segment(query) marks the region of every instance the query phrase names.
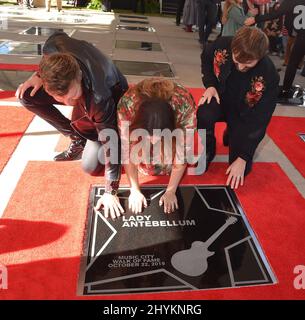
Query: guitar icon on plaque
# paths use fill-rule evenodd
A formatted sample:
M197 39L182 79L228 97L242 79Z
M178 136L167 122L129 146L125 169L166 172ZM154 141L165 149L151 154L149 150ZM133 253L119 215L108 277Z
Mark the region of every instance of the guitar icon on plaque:
M208 268L208 264L207 259L216 253L208 250L208 248L225 230L229 226L236 223L238 219L235 217L231 217L226 220L225 224L214 233L208 240L204 242L200 241L194 241L192 244L190 249L179 251L174 254L171 259L171 263L174 268L178 271L186 275L195 277L201 275L206 272Z

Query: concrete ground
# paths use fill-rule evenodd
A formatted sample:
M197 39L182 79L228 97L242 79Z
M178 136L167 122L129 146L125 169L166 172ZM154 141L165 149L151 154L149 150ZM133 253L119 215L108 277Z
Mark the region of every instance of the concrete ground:
M188 87L202 87L200 67L200 57L201 51L198 41L198 32L188 33L175 25L175 18L148 16L149 25L143 24L125 23L123 24L142 27L149 26L154 28L155 32L120 30L115 29L119 23L118 14L84 10L70 10L60 13L54 8L48 13L42 8L28 10L15 6L0 6L1 10L0 18L1 22L0 29L0 43L10 40L32 43L43 43L48 36L19 34L26 29L34 26L69 29L73 37L91 42L98 48L115 60L151 62L156 63L168 63L173 71L175 80ZM299 191L305 198L305 180L283 153L267 135L260 146L255 161L272 162L278 162ZM126 40L159 43L163 51L147 51L116 48L115 44L117 40ZM28 54L16 55L0 54L0 63L11 64L38 64L42 56ZM278 106L274 115L294 117L305 117L305 108L298 107ZM12 89L27 78L29 74L14 76L0 79L0 90L3 90L2 86L8 86ZM47 130L51 132L55 130L35 117L32 126L34 131ZM6 171L11 167L9 165L3 171L0 177L0 185L6 185L6 179L11 173ZM134 83L144 79L147 75L127 75L128 81ZM278 68L282 68L281 77L283 77L284 71L280 58L272 57ZM305 87L305 78L297 74L296 83ZM59 134L53 134L48 138L53 139L50 143L55 146L59 138ZM218 156L214 161L227 161L227 156ZM36 143L45 144L45 137ZM45 158L53 157L53 154L47 154ZM33 154L30 158L34 161L36 156ZM1 101L1 105L5 105L5 101ZM14 153L19 152L18 147ZM18 157L22 157L22 151ZM9 197L9 191L6 196Z

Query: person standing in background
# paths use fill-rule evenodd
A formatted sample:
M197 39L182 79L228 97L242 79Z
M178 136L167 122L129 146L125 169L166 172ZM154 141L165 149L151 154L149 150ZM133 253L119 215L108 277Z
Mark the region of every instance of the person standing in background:
M256 16L255 18L251 17L245 21L245 25L250 26L256 23L265 22L263 21L273 20L280 17L292 15L293 32L296 33L296 37L285 74L282 91L279 97L282 98L290 98L294 91L292 87L295 76L300 63L304 57L305 51L305 33L304 20L300 14L299 10L295 10L298 6L302 8L305 4L305 0L283 0L280 5L277 11L274 11L268 14Z
M269 5L271 1L272 0L249 0L249 2L253 4L254 8L256 8L259 12L260 15L264 15L264 14L268 13L269 9ZM261 22L257 24L257 28L258 27L262 29L264 28L264 24L265 23Z
M23 3L23 7L24 6L28 9L34 8L33 1L34 0L24 0L20 2Z
M45 5L47 13L48 12L50 12L51 6L51 0L45 0ZM62 0L56 0L57 4L57 8L58 12L62 11Z
M258 12L257 9L249 9L247 14L244 13L244 10L242 4L243 0L226 0L225 2L222 19L223 26L222 36L234 36L238 29L242 27L247 17L251 16L255 16Z
M217 4L218 0L196 0L197 2L198 10L198 14L199 36L199 42L202 46L207 42L210 35L212 31L212 29L216 22L217 14Z
M269 53L273 54L278 55L282 52L283 47L281 34L282 34L283 21L283 17L282 17L269 21L265 22L264 31L268 37L270 45L269 46ZM273 6L271 10L271 11L275 11L279 8L279 3L276 2Z
M177 6L176 17L176 26L179 26L181 22L181 16L182 16L185 3L185 0L178 0Z
M192 27L193 25L197 25L198 21L198 13L197 4L196 0L186 0L185 3L183 11L183 22L185 26L185 28L184 28L186 32L192 32Z
M135 13L137 13L138 1L139 0L133 0L132 3L132 11ZM144 14L145 12L145 2L144 0L140 0L141 9L141 13Z
M111 1L109 0L103 0L102 3L102 10L106 12L111 12Z

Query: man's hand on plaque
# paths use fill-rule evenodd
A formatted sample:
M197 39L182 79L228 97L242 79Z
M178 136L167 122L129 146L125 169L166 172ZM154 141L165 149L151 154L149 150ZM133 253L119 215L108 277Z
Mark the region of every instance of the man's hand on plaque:
M128 200L128 206L131 211L136 214L139 213L143 212L142 211L143 205L145 209L147 206L147 201L144 195L139 190L135 190L132 189L131 188L130 193Z
M160 199L159 204L160 206L164 205L164 213L171 213L178 209L178 203L177 198L175 192L170 191L166 191Z
M109 214L112 219L114 219L121 216L124 212L124 210L121 205L119 199L117 195L113 195L109 193L104 193L98 201L96 207L97 210L99 210L103 207L105 219L109 217Z
M226 172L226 173L228 176L226 184L227 186L231 185L231 188L233 189L235 188L236 190L239 186L239 185L243 186L244 182L244 174L246 165L246 161L241 158L238 157L229 167Z

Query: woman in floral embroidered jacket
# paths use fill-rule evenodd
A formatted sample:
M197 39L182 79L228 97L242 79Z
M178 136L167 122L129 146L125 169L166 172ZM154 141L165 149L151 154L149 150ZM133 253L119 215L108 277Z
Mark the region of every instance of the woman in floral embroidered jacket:
M223 37L208 45L204 50L201 57L202 65L202 80L206 90L199 103L197 114L198 129L206 129L206 155L207 169L215 154L216 142L214 134L215 122L224 121L228 124L223 139L224 144L229 146L229 166L226 173L228 175L227 182L233 189L244 183L244 178L251 170L253 157L258 145L265 135L266 130L275 109L278 92L279 76L273 63L266 54L269 45L267 36L259 29L255 28L243 27L236 33L235 37Z
M124 95L119 102L117 110L118 120L118 126L122 143L122 153L124 168L130 183L129 208L135 213L140 213L147 204L145 197L141 192L138 176L138 171L145 175L171 175L165 192L160 199L160 205L164 205L164 212L169 213L178 208L177 198L175 194L177 188L186 168L187 158L189 151L190 141L184 139L186 130L196 130L196 105L192 96L187 89L177 83L167 79L159 78L148 78L131 87ZM182 136L170 137L174 132L180 132ZM167 130L168 136L163 138L163 135Z

